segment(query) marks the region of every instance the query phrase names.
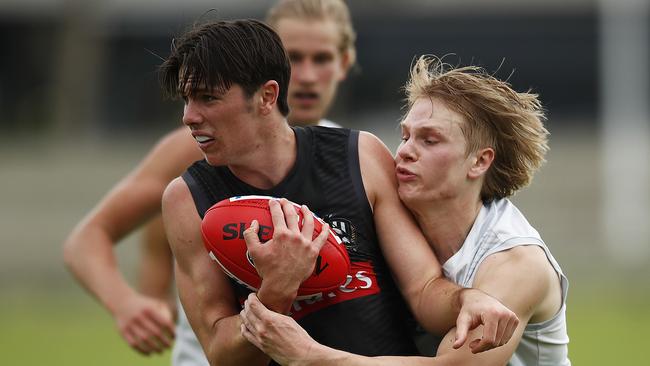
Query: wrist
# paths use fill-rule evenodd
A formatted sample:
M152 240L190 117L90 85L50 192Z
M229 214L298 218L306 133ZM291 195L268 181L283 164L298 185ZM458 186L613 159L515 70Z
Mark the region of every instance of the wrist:
M454 297L452 302L452 306L455 312L455 313L459 313L463 305L468 299L471 295L472 288L459 288Z
M271 281L263 281L261 286L257 293L259 300L270 310L283 314L287 314L290 310L291 306L297 295L297 287L293 288L294 287L279 286L273 285Z
M133 297L137 293L132 288L126 285L114 288L108 293L100 297L100 300L104 306L108 309L109 312L115 316L119 312L121 307L124 302Z
M312 366L333 365L342 364L350 361L350 357L354 357L351 354L328 347L316 342L312 342L306 355L301 361L290 362L288 366Z

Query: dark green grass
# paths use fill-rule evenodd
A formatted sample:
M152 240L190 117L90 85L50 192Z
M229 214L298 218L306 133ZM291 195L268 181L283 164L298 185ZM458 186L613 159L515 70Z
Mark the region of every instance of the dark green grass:
M150 357L144 357L131 350L117 334L113 321L97 304L87 297L77 293L71 296L55 295L17 295L3 296L0 300L0 351L5 365L36 365L65 366L88 365L100 366L117 365L123 366L136 365L152 366L170 364L170 352ZM650 294L624 292L619 289L602 289L601 293L571 293L568 315L570 342L570 356L574 365L613 365L623 363L629 365L647 364L645 331L650 327Z

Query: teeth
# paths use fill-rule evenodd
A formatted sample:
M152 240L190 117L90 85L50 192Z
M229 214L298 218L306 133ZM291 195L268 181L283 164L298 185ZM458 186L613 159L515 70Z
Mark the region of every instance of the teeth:
M195 136L196 141L198 141L200 143L206 142L210 140L211 140L211 138L207 136Z

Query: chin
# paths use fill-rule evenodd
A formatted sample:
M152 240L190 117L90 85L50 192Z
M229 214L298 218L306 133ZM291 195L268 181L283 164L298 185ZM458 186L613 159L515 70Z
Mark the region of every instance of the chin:
M288 120L290 121L290 125L297 126L302 126L317 125L321 118L319 114L314 112L308 112L300 113L290 114Z
M218 166L225 165L223 161L217 157L209 155L204 155L204 159L206 160L209 165L214 166Z
M413 201L417 199L417 196L413 194L415 193L413 191L403 187L398 187L398 195L401 201L406 204Z

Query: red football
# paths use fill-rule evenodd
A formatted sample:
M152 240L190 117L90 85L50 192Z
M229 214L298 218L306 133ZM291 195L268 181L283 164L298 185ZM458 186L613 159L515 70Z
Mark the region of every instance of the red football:
M277 198L266 196L238 196L220 201L207 210L203 219L201 227L205 247L211 257L219 264L226 274L241 284L255 291L260 288L261 280L248 253L243 234L254 218L260 223L258 235L263 243L271 239L273 235L273 225L269 208L269 200ZM350 262L345 246L331 229L328 238L321 250L312 275L302 283L298 291L298 296L304 297L335 289L344 283L349 272ZM320 232L324 222L314 215L314 239ZM300 218L300 228L302 225L302 214L299 206L294 203Z

